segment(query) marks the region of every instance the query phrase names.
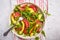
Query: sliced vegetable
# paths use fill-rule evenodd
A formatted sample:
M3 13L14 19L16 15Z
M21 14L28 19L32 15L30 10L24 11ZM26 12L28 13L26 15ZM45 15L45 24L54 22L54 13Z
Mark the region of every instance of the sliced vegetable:
M42 14L39 14L38 17L39 20L41 20Z
M22 7L18 8L22 11L24 11L26 6L28 5L24 4L20 6Z
M36 12L37 11L37 7L34 5L30 5L29 7L31 8Z
M19 27L14 29L17 31L21 31L22 29L22 27Z
M25 22L25 27L28 28L29 27L29 23L27 19L23 19L24 24Z
M11 14L11 20L13 23L14 25L16 23L16 19L15 21L14 18Z
M23 33L26 34L28 34L27 29L25 27Z
M35 12L34 11L32 8L26 7L26 11L27 11L31 13Z
M18 33L21 34L22 34L24 30L24 28L25 26L23 21L21 21L22 25L22 28L20 32Z
M21 16L19 12L15 12L14 14L13 12L13 15L16 19L16 17L20 17Z
M36 24L42 24L40 25L44 24L39 20L37 19L35 20Z
M21 7L26 7L28 5L26 4L22 4Z

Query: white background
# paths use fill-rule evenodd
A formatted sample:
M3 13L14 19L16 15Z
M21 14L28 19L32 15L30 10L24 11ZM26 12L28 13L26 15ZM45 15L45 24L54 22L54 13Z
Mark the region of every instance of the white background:
M49 14L50 12L51 16L47 17L44 29L46 33L46 40L60 40L60 0L48 0L49 6ZM7 37L4 37L3 34L9 27L9 16L10 14L9 13L11 12L10 5L10 0L0 0L0 40L13 40L13 34L10 32Z

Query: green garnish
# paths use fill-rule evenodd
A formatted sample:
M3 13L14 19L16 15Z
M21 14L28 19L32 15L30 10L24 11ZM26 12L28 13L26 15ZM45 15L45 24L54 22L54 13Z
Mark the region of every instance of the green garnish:
M43 29L42 32L40 33L42 33L45 38L46 36L46 35Z
M43 13L45 13L45 15L51 16L50 12L49 14L45 9Z
M35 40L39 40L39 37L36 37Z

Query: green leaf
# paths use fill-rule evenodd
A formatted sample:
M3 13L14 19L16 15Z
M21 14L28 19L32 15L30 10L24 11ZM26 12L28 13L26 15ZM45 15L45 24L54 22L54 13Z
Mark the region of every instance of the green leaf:
M42 32L40 33L42 33L45 38L46 36L45 31L43 29Z
M49 16L50 16L52 15L45 10L42 12Z
M46 10L44 10L43 13L46 13Z
M47 15L50 16L52 15L48 13Z
M39 37L36 37L35 40L39 40Z

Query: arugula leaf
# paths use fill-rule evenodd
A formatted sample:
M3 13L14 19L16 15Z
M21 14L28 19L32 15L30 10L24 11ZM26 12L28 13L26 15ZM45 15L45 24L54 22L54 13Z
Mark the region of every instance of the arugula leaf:
M48 13L47 15L50 16L52 15Z
M14 9L14 12L20 12L22 10L19 10L20 6L21 5L16 5Z
M42 16L40 20L41 21L45 22L43 21L45 21L43 14L42 15Z
M42 12L49 16L50 16L52 15L45 10Z
M43 29L42 32L40 33L42 33L45 38L46 36L46 35Z
M28 34L30 31L33 27L33 25L29 25L31 26L28 28Z

